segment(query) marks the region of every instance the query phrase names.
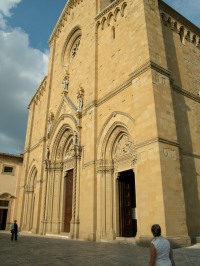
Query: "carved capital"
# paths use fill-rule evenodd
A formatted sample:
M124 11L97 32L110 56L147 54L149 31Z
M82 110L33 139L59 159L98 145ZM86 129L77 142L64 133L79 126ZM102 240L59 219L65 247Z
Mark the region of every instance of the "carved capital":
M113 161L100 159L101 160L96 161L96 172L98 173L100 173L105 172L103 173L109 172L113 173L114 171L114 166Z

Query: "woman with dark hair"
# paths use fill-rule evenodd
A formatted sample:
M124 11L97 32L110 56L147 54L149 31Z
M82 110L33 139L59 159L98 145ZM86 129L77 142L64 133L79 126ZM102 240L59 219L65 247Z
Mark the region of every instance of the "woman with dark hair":
M155 238L151 241L150 250L150 259L149 266L174 266L173 256L169 241L161 236L161 228L158 224L154 224L151 228L151 231L154 237Z

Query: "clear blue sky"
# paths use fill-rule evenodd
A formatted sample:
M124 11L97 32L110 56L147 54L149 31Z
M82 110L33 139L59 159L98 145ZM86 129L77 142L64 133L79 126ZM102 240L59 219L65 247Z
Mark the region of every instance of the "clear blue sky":
M27 120L28 112L27 107L38 86L47 72L49 51L48 46L48 40L67 0L0 0L0 152L16 154L23 151L25 138ZM167 3L194 23L200 28L200 0L164 0Z

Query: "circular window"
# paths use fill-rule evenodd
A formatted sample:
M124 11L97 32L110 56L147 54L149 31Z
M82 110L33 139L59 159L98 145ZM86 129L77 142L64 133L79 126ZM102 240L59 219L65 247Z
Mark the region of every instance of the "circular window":
M81 29L77 26L71 31L66 40L63 48L62 57L62 65L66 66L67 65L75 58L78 52L80 44L81 38Z

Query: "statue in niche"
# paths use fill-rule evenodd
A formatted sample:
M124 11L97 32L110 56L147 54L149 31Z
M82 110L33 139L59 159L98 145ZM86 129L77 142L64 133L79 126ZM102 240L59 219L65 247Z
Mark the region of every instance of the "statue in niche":
M66 96L68 94L69 90L69 74L67 70L66 72L62 82L63 88L63 94Z
M53 111L52 113L51 111L48 119L48 126L47 133L49 134L50 131L53 123L54 117Z
M73 145L78 145L78 135L76 131L74 131L73 136Z
M69 80L65 78L62 82L64 91L63 90L64 94L66 94L68 93L69 85Z
M80 87L77 93L77 110L78 112L82 112L83 104L84 90L80 84Z

